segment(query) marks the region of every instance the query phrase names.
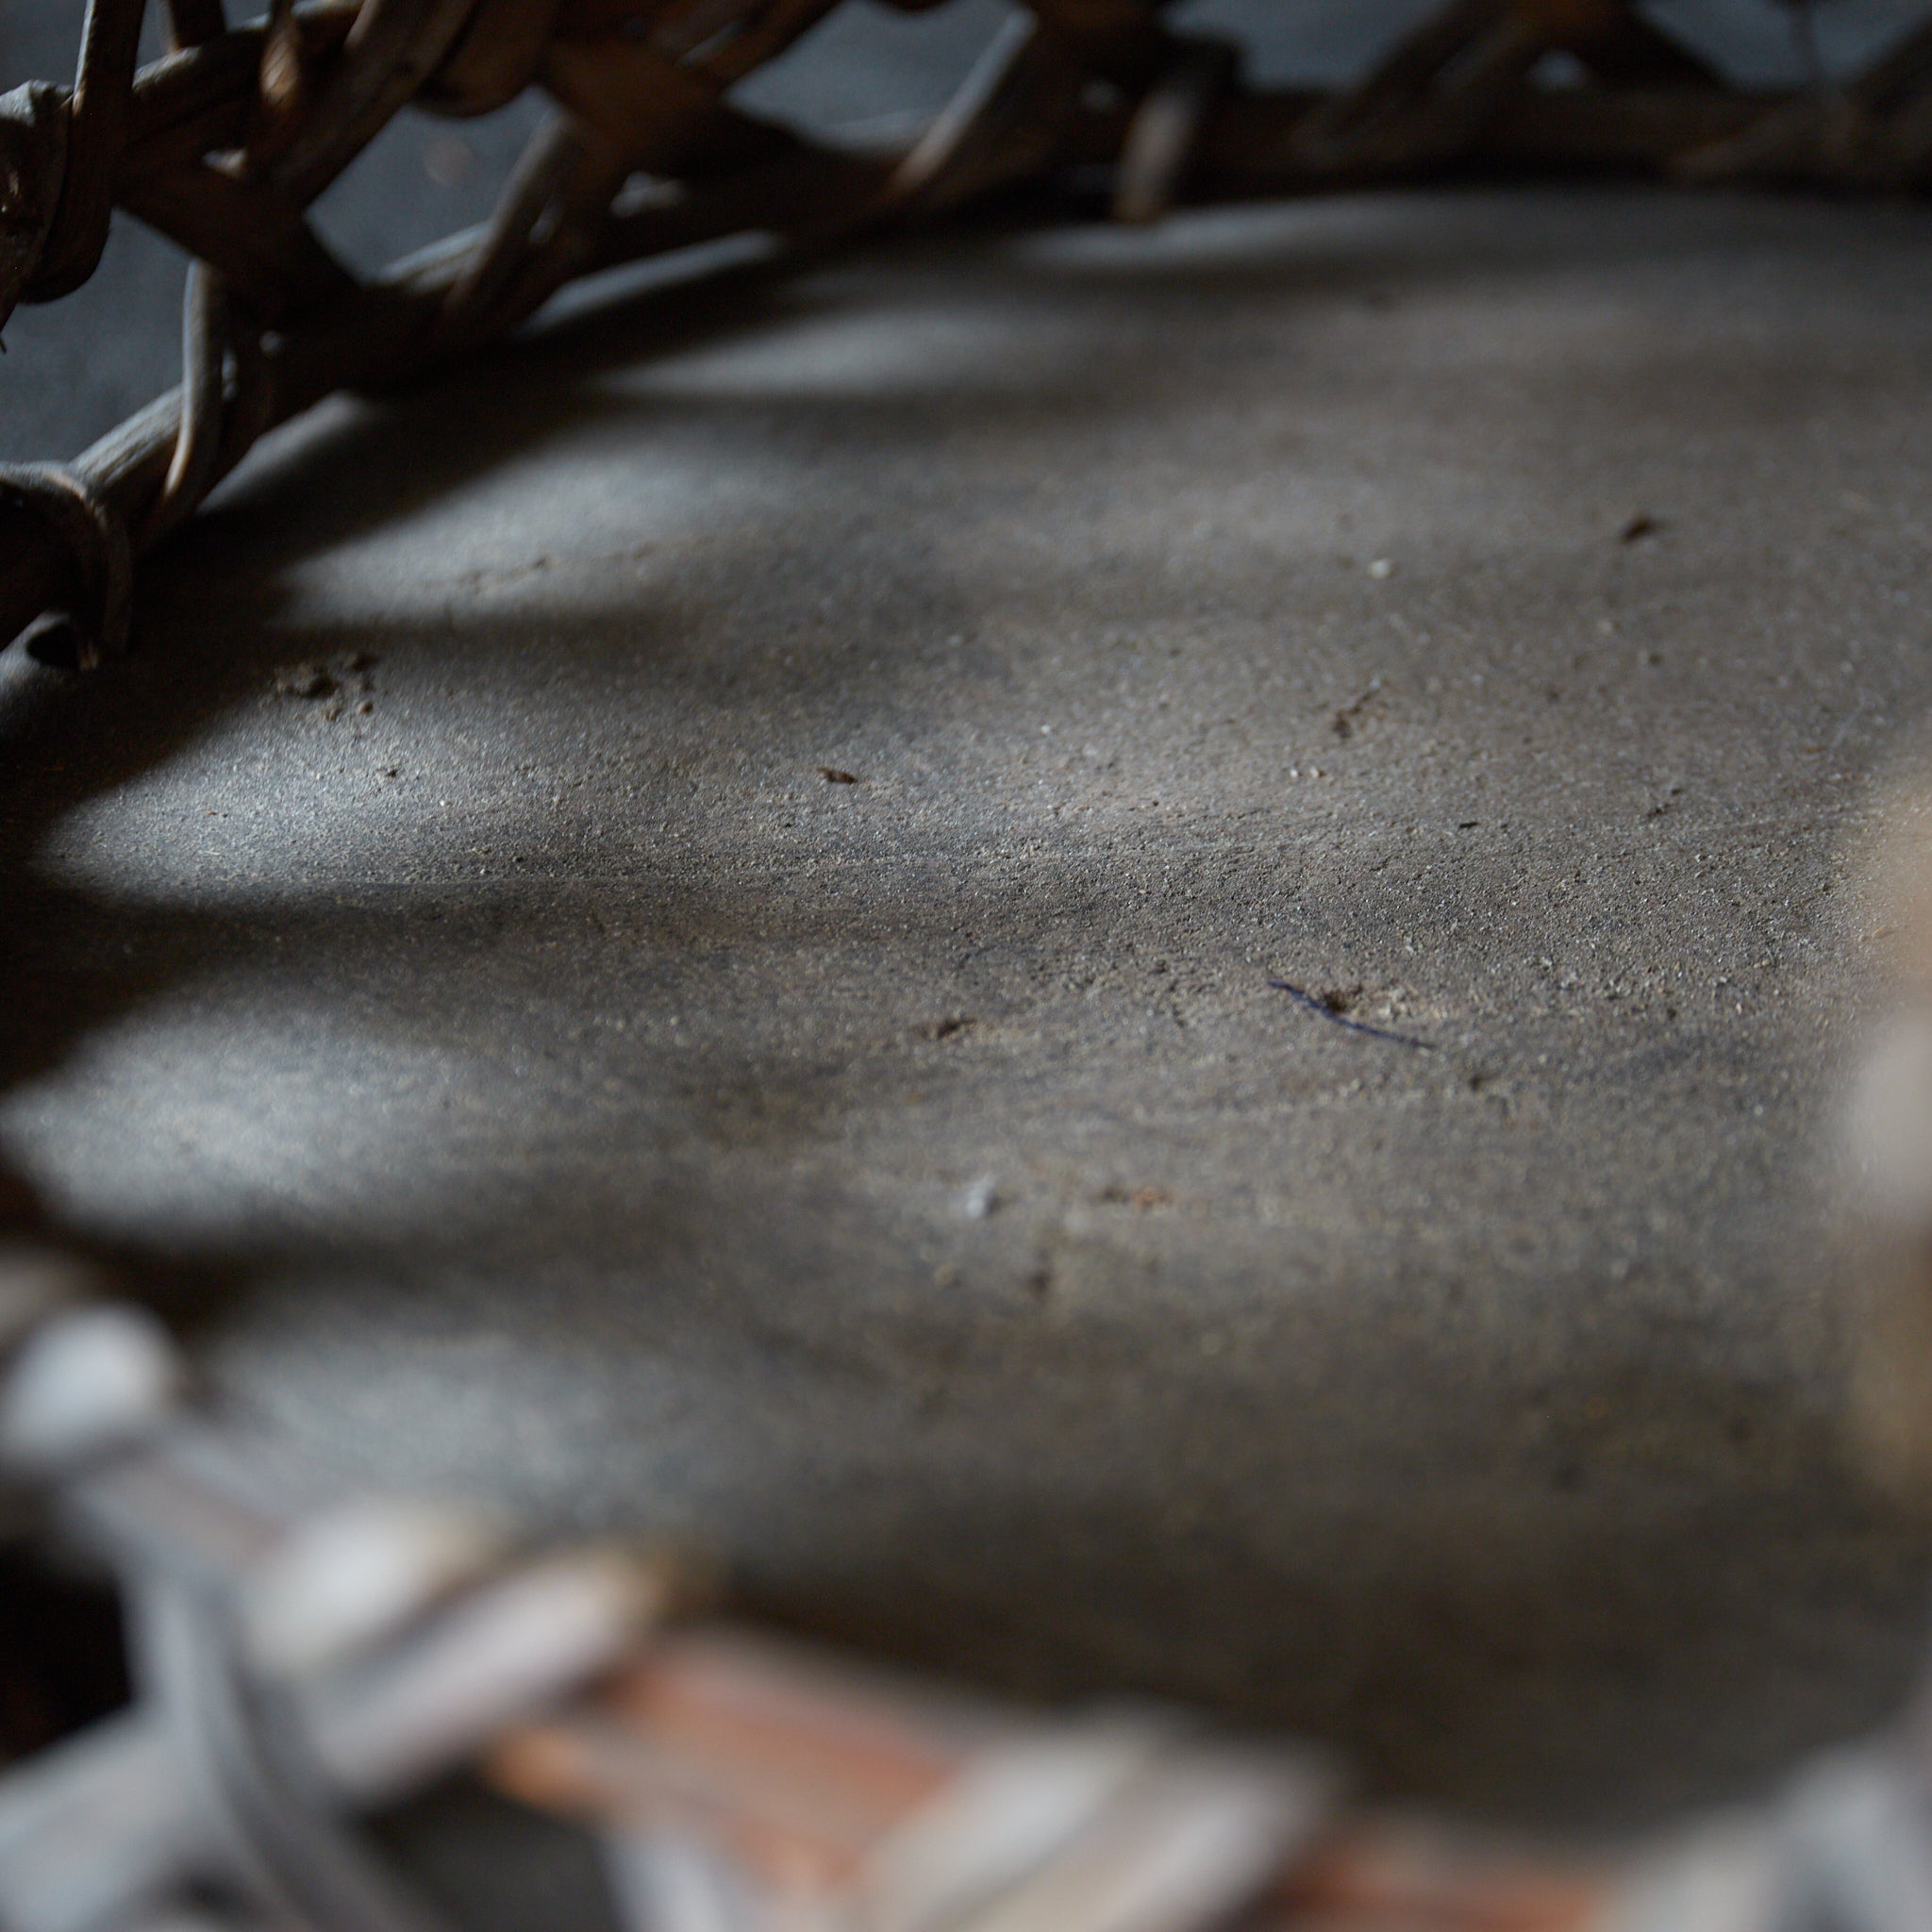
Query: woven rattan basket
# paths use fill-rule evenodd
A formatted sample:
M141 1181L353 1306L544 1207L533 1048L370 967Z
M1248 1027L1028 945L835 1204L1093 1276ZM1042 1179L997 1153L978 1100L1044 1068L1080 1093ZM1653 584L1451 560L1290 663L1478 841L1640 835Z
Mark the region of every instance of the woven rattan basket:
M69 294L94 273L117 208L146 222L191 254L181 385L70 462L10 466L0 479L0 632L34 631L41 657L90 667L127 643L134 558L189 515L262 434L337 390L391 385L515 328L576 276L735 234L758 232L798 258L886 225L934 221L974 202L1107 174L1117 217L1144 223L1173 205L1475 171L1650 173L1691 182L1807 182L1858 189L1908 189L1932 170L1932 28L1920 28L1853 79L1792 92L1742 92L1623 0L1455 0L1410 32L1358 82L1333 93L1252 88L1234 46L1171 31L1156 0L1041 0L1016 14L924 134L902 152L860 152L806 139L734 105L733 86L785 51L831 9L827 0L278 0L264 20L231 25L219 0L166 0L167 53L139 64L147 0L91 0L75 84L29 83L0 99L0 312ZM359 279L324 243L307 210L406 105L455 117L487 114L535 88L553 103L486 224Z

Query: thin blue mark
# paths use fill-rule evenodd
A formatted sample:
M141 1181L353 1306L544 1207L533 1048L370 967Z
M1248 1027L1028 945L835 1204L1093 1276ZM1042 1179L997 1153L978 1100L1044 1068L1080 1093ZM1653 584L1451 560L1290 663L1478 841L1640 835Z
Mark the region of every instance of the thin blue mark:
M1375 1026L1350 1018L1336 1009L1321 997L1293 983L1279 979L1271 979L1267 983L1270 989L1286 993L1299 1005L1332 1024L1349 1031L1417 1051L1431 1052L1436 1050L1433 1043Z

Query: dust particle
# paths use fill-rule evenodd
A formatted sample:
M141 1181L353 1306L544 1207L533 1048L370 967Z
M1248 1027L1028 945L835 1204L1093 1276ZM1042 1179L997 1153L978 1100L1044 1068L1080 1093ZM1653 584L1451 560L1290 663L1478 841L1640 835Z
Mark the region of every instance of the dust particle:
M319 700L334 695L338 689L336 681L323 665L311 662L286 667L275 675L274 687L278 694L307 700Z

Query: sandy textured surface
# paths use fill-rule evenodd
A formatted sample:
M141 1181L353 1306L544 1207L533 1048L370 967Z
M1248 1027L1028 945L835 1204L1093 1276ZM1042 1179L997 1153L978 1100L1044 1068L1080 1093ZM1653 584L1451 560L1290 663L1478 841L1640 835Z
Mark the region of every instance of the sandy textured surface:
M401 405L338 407L285 442L150 579L141 661L83 691L15 663L2 678L1 1146L74 1228L220 1275L203 1311L208 1360L339 1466L497 1494L548 1516L698 1539L783 1616L1022 1686L1139 1685L1347 1740L1391 1783L1501 1809L1599 1820L1749 1784L1790 1751L1866 1724L1897 1690L1919 1624L1924 1547L1858 1481L1843 1445L1821 1162L1865 969L1834 908L1868 782L1932 697L1925 511L1932 476L1932 212L1625 194L1491 192L1202 215L1144 236L1081 230L887 250L680 320L633 305ZM1268 982L1288 979L1402 1041L1336 1026Z

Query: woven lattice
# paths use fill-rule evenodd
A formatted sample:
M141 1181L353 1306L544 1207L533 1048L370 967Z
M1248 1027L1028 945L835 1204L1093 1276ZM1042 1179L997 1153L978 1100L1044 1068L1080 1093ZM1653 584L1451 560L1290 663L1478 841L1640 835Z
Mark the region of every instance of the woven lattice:
M147 0L91 0L74 88L33 82L0 98L0 312L69 294L94 272L117 208L151 225L194 257L186 295L182 384L70 463L0 467L0 639L35 629L40 654L89 667L126 644L134 558L186 517L263 433L339 389L391 384L514 328L575 276L743 230L767 233L799 256L884 223L930 218L996 191L1110 168L1118 216L1149 221L1178 200L1226 198L1469 169L1653 171L1690 180L1809 180L1859 188L1909 188L1932 175L1932 26L1916 32L1855 80L1797 94L1741 93L1620 0L1453 0L1350 88L1331 95L1249 88L1233 47L1170 30L1158 0L1030 0L922 139L896 156L858 155L811 142L733 106L729 90L810 28L836 0L275 0L266 19L231 27L220 0L164 0L170 52L145 68L137 59ZM554 102L485 225L359 280L324 244L306 211L407 103L454 117L490 113L534 87ZM1550 54L1567 55L1562 86L1548 85Z

